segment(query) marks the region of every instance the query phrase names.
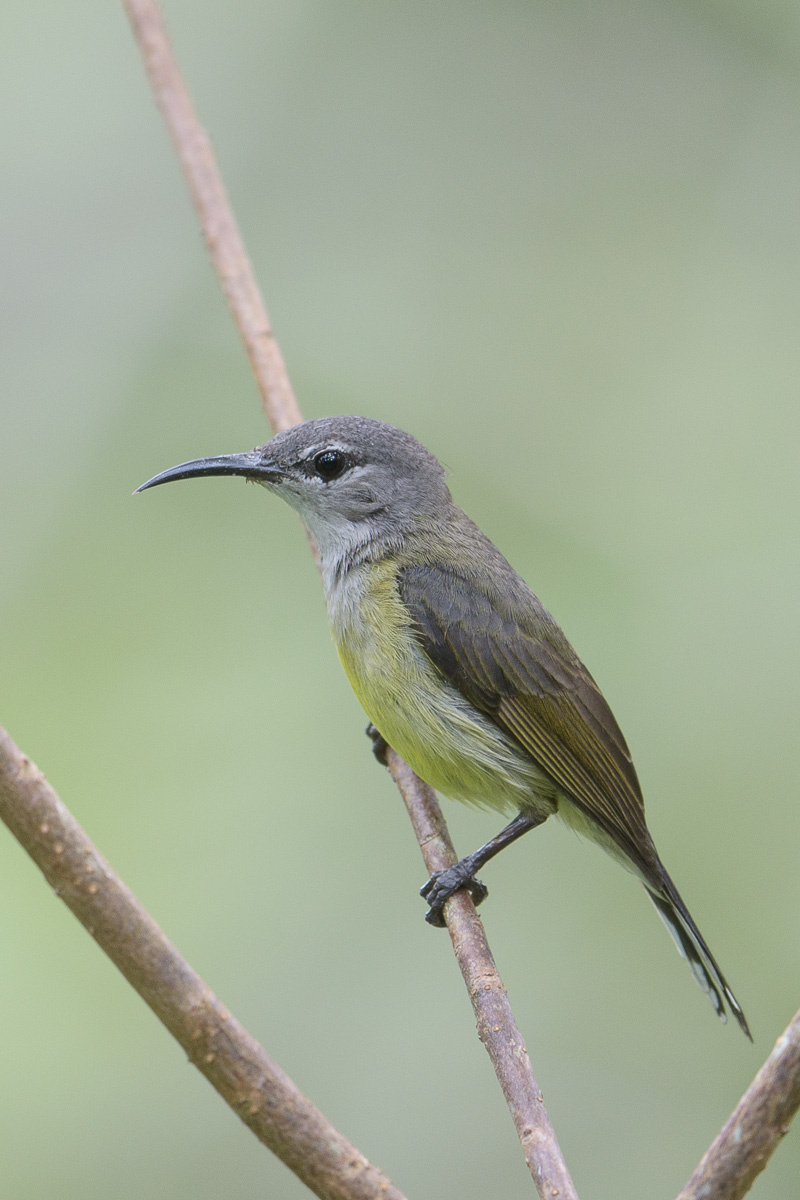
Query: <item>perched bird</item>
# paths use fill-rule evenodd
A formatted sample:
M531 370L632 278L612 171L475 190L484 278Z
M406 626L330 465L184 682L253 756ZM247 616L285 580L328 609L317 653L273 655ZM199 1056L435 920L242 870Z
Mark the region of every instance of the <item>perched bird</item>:
M487 894L475 873L500 850L555 813L638 876L696 978L724 1022L727 1004L747 1037L751 1037L744 1014L660 859L646 825L642 793L626 742L600 690L551 615L497 549L453 501L440 462L411 435L380 421L351 416L312 420L286 430L251 452L194 460L160 473L137 490L197 476L238 475L263 485L298 511L318 546L332 632L344 669L375 730L428 784L449 797L516 815L495 838L448 870L435 874L421 891L430 904L427 920L442 925L444 903L459 887L469 887L478 902Z

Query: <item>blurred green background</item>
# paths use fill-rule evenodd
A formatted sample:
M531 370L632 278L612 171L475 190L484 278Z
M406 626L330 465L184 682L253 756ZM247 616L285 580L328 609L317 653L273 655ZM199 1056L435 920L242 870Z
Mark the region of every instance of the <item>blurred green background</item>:
M171 0L166 11L179 57L215 146L306 416L360 412L409 428L450 466L452 490L554 611L609 698L633 748L659 849L746 1009L757 1044L718 1024L638 885L553 821L487 869L486 926L577 1186L585 1200L666 1200L674 1196L800 1001L797 779L798 587L800 5L780 3L497 2L249 0L207 5ZM32 0L0 9L1 403L0 720L42 768L106 855L208 982L324 1111L412 1197L528 1197L532 1189L445 937L423 924L423 867L397 793L370 756L362 715L330 645L320 587L296 518L272 498L229 479L186 484L132 499L134 486L187 457L247 449L268 436L252 383L119 6L88 0L62 5ZM6 834L2 853L0 1114L5 1197L296 1198L307 1193L224 1107ZM752 1193L762 1200L796 1193L800 1130L794 1131ZM496 818L445 806L462 853L496 831Z

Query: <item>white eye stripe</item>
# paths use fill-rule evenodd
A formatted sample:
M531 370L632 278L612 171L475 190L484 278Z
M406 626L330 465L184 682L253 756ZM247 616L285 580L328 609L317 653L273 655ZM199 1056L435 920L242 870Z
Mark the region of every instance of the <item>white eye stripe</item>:
M344 454L349 456L350 452L346 446L338 443L322 443L304 451L299 458L298 462L307 462L313 459L318 455L325 452L332 452Z

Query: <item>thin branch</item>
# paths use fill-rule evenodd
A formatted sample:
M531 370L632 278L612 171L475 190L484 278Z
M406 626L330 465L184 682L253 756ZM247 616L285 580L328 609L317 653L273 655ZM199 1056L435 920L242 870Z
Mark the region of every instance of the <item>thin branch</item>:
M246 349L261 394L264 411L275 432L300 423L302 419L261 293L244 246L216 161L209 138L196 116L188 91L172 51L164 23L155 0L123 0L155 99L167 127L183 170L210 255Z
M181 955L95 848L38 769L0 727L0 817L43 872L44 877L184 1049L189 1058L249 1128L322 1200L405 1200L401 1192L343 1136L326 1119L228 1011Z
M210 253L256 374L269 421L276 432L302 420L287 374L207 137L193 109L155 0L123 0L159 107L176 148ZM543 1200L559 1195L569 1200L575 1195L507 998L471 902L460 896L448 902L447 923L473 1003L479 1029L512 1112L525 1157ZM393 774L411 816L424 856L435 857L434 848L423 845L432 822L442 843L438 855L450 854L443 866L456 860L435 795L395 756Z
M748 1192L788 1129L792 1119L800 1107L800 1011L776 1042L771 1053L679 1196L677 1200L739 1200Z
M479 1035L491 1059L505 1096L530 1170L540 1196L546 1199L577 1200L577 1194L567 1169L553 1128L549 1120L524 1042L516 1023L505 988L497 970L480 918L468 892L462 889L446 902L444 914L456 957L471 999ZM392 749L386 752L388 768L402 794L418 840L427 870L431 873L448 868L458 859L433 790L416 777L407 765Z

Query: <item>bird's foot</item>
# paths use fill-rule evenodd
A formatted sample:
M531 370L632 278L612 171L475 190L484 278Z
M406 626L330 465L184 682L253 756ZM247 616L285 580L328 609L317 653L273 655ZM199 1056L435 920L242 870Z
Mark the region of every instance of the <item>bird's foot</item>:
M377 761L386 768L388 765L386 756L389 748L388 744L374 724L371 723L366 727L365 732L372 742L372 751Z
M425 916L426 922L437 927L445 927L443 908L446 901L457 891L466 887L469 891L476 906L483 902L488 895L488 888L474 876L472 866L467 858L442 871L435 872L420 890L420 894L427 900L430 906Z

